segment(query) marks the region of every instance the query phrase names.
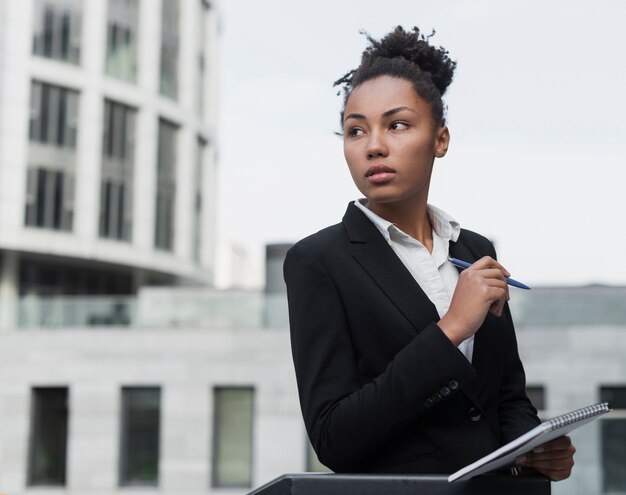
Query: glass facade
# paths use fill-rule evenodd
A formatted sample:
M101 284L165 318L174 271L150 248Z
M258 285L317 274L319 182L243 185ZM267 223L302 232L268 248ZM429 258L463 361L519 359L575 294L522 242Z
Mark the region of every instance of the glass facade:
M159 249L170 251L173 249L175 200L176 192L176 173L177 135L178 129L176 125L160 118L159 125L159 131L157 165L156 210L155 233L155 246Z
M44 57L66 62L77 65L80 61L81 22L82 0L34 0L33 54Z
M130 82L135 82L137 70L138 11L138 0L109 0L108 5L107 46L105 70L108 75Z
M20 260L19 271L19 295L25 297L44 296L55 296L55 300L62 301L58 296L87 295L128 295L133 293L133 282L131 274L121 269L113 269L103 265L98 267L88 263L64 263L57 260L52 261L36 257L25 256Z
M35 328L46 330L61 328L88 331L92 325L126 325L130 331L146 328L161 329L184 326L201 327L205 330L224 330L235 331L253 328L264 330L278 330L288 328L288 315L286 298L281 295L267 295L251 291L188 291L183 296L175 289L162 292L166 297L144 292L137 296L132 295L136 288L131 275L127 272L76 266L67 267L54 262L38 263L29 260L20 267L20 296L11 308L18 316L17 321L4 325L0 322L0 329ZM158 286L171 286L176 284L174 277L151 274L145 285ZM146 311L145 308L158 308L158 311ZM136 308L144 308L137 315Z
M584 287L536 287L529 291L515 291L515 297L509 302L516 327L526 327L547 325L552 327L574 325L626 325L626 306L624 302L626 295L626 287L598 286L591 285Z
M601 423L601 451L603 483L603 489L605 493L614 494L626 494L626 385L621 386L601 386L600 391L600 400L608 402L610 406L615 412L612 418L606 418Z
M160 404L160 387L123 387L122 392L122 406L120 454L120 485L145 486L157 486L159 475Z
M31 418L28 475L28 484L32 486L37 485L63 486L66 482L66 469L68 418L68 389L64 387L37 387L32 389L31 398Z
M104 117L103 154L100 199L100 212L99 231L101 237L119 240L130 241L132 233L132 214L133 204L132 200L135 138L135 122L136 110L127 106L106 99Z
M252 444L254 389L250 387L240 388L214 388L214 433L213 466L212 486L217 487L250 487L252 482Z
M160 93L173 99L177 99L178 91L178 68L179 46L179 0L163 0L162 5L161 51L160 66Z
M73 90L33 80L31 87L31 101L29 131L29 165L27 173L27 185L25 211L25 225L67 231L72 230L74 207L74 180L76 164L76 156L75 152L77 136L78 92Z

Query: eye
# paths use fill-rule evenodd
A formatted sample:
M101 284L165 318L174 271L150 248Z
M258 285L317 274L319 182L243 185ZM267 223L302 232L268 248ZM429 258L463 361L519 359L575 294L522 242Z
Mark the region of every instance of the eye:
M395 130L403 130L408 128L408 123L401 121L395 121L390 125L390 129Z
M357 137L363 135L364 132L363 129L356 127L351 127L350 129L349 127L347 134L348 136Z

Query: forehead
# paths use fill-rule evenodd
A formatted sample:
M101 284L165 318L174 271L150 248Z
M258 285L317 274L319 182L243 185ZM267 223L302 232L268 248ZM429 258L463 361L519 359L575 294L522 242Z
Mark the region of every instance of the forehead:
M430 112L430 108L424 99L418 95L411 82L404 79L388 76L381 76L365 82L354 88L346 103L344 114L357 113L370 117L379 116L390 109L402 107L408 107L419 113Z

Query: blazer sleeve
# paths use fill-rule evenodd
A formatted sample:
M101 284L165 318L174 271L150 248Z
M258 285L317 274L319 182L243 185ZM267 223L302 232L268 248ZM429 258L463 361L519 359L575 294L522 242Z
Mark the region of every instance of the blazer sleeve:
M335 471L346 471L366 460L385 441L419 418L428 410L425 400L454 380L459 385L444 401L453 396L476 377L475 370L462 354L445 336L436 324L432 323L422 330L396 354L382 373L373 379L366 381L359 375L351 334L360 330L350 327L340 292L326 268L306 247L298 243L288 253L283 267L288 294L291 343L301 406L308 434L321 462Z
M507 353L502 384L500 388L499 407L499 415L501 438L503 443L508 443L538 425L540 421L537 415L537 411L528 398L526 392L526 382L524 369L519 355L512 317L507 303L504 308L503 317L509 329L510 340L507 347Z
M540 421L537 415L537 411L528 398L526 392L526 382L524 369L519 354L514 325L508 302L504 308L502 316L504 327L506 331L506 346L504 350L506 356L503 368L503 376L500 388L498 412L501 444L505 444L517 438L538 425ZM480 236L473 234L475 240L483 240L484 244L482 250L495 259L498 257L493 244Z

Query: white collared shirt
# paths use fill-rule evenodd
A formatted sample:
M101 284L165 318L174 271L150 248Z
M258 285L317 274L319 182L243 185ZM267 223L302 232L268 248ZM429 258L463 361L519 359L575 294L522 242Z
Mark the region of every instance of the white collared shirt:
M444 211L430 204L426 205L432 228L433 246L432 255L423 244L402 231L395 225L379 216L362 203L367 201L363 199L353 202L357 207L363 211L381 233L387 242L437 309L440 319L447 313L459 276L457 269L448 261L450 241L456 242L460 234L460 224ZM475 338L472 336L461 343L458 348L471 363Z

